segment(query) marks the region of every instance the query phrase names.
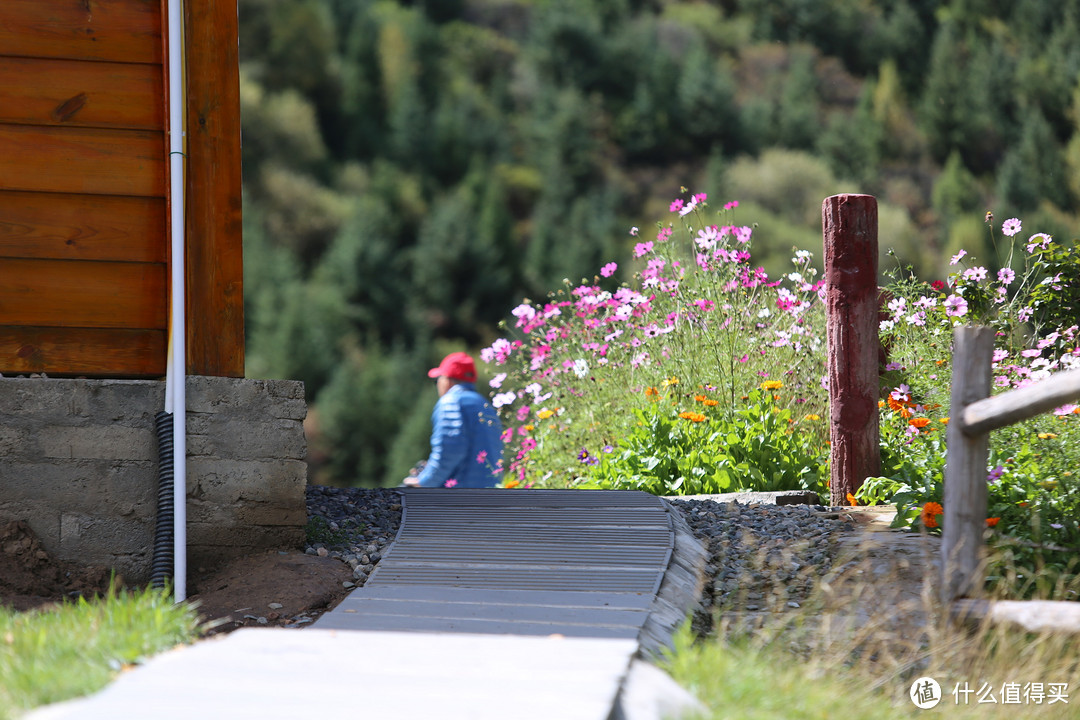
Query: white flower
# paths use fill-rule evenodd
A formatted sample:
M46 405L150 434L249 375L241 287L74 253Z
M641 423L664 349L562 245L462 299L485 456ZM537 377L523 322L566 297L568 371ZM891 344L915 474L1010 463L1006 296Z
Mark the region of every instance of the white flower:
M589 365L583 358L575 360L571 369L577 377L583 378L589 373Z
M514 392L497 393L492 399L492 403L496 409L511 404L516 400L516 396Z

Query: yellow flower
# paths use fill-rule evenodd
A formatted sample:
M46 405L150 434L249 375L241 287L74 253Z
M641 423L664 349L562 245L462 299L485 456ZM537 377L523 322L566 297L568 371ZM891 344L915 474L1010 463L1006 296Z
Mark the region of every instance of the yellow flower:
M671 377L666 379L662 382L662 386L666 386L675 385L679 384L679 379L676 377Z
M1058 480L1048 480L1040 482L1040 486L1046 489L1051 489L1056 488L1058 484Z
M804 420L813 421L817 421L821 419L819 415L815 414L807 414L804 418Z
M781 381L765 381L759 386L763 389L768 390L775 390L780 389L784 386Z
M1039 439L1054 439L1058 437L1058 435L1054 433L1039 433L1038 436Z
M535 429L534 425L530 424L528 424L524 426L524 428L527 432L531 432Z
M551 417L556 413L553 411L545 408L541 410L537 413L538 418L543 420Z

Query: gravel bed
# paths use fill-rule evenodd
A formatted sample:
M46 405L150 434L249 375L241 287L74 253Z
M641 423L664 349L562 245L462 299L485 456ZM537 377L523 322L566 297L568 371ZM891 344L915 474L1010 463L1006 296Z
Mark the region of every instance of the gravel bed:
M345 587L362 586L396 536L401 520L401 496L393 489L336 488L318 485L307 485L306 500L309 515L306 554L335 557L350 565L353 570L353 582Z
M703 635L711 630L714 611L776 612L799 608L808 597L817 579L831 569L838 551L837 534L849 531L852 525L839 519L839 514L821 506L746 504L698 499L669 499L670 504L680 512L708 553L701 609L694 618L695 629ZM307 506L309 517L307 554L336 557L352 566L355 586L362 586L396 535L401 519L401 498L394 489L337 488L310 484L307 489Z
M853 525L840 519L838 511L823 506L720 503L709 500L682 500L669 498L668 502L682 513L686 522L707 551L706 580L700 602L701 607L693 619L693 627L700 636L712 632L716 612L724 614L784 612L800 608L809 597L819 579L831 570L839 552L838 536L851 530Z

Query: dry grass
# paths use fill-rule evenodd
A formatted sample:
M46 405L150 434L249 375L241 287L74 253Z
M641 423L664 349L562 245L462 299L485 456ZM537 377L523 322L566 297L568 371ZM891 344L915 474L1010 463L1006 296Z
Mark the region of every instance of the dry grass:
M780 604L784 593L776 593L765 611L741 611L738 599L716 615L713 636L695 642L686 631L668 668L676 679L695 692L717 717L809 718L845 716L861 718L920 716L922 712L908 698L913 681L928 676L939 682L943 696L936 710L958 717L1075 718L1080 714L1080 634L1032 633L999 625L962 626L949 619L938 597L937 538L889 533L859 533L859 542L850 542L831 571L817 579L815 594L796 611ZM1051 683L1065 686L1068 702L1051 702ZM1037 704L1031 692L1042 683L1043 701ZM989 690L996 703L977 701Z

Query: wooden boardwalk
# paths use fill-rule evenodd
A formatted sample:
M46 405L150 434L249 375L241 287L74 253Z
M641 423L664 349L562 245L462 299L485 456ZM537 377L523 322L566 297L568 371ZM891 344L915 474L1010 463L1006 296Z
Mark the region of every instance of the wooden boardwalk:
M153 708L154 718L224 717L266 720L327 717L344 712L395 718L492 718L605 720L614 717L628 672L646 637L649 648L685 616L683 600L696 592L690 566L701 550L676 553L681 534L664 502L645 493L621 491L414 490L404 491L402 524L397 538L367 582L307 630L247 629L165 654L124 675L97 696L31 713L29 720L137 717Z

